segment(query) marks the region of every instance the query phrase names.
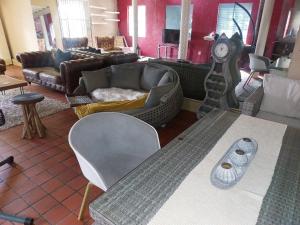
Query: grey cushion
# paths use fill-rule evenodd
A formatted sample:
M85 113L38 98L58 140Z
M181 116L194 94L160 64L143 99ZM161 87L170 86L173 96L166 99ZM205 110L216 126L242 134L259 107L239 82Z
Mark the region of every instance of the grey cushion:
M159 82L167 70L165 68L161 68L159 65L151 64L147 64L144 69L141 79L141 88L147 91L148 91L153 87L157 86Z
M299 128L300 130L300 119L289 117L282 116L272 113L263 111L259 111L257 115L257 117L263 119L272 121L280 123L287 124L287 125L292 127Z
M82 74L83 75L82 78L83 82L84 82L87 93L89 93L94 90L98 88L106 88L110 87L109 76L109 74L107 70L105 69L100 69L102 70L90 71L83 71Z
M135 64L124 64L120 65L115 65L111 66L112 73L111 82L111 87L114 87L126 89L131 89L140 90L140 79L141 73L142 71L140 66L136 66Z
M146 100L145 105L146 108L151 108L156 106L160 104L160 99L166 94L173 88L174 84L171 83L166 85L153 87L150 91L150 92Z
M171 82L171 72L167 71L160 80L157 86L162 86L167 84Z

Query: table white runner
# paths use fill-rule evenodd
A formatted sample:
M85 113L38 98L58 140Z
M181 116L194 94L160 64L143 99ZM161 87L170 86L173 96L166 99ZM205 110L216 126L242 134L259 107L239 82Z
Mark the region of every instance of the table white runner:
M187 225L191 224L228 225L252 225L256 223L263 199L270 185L282 143L282 140L287 127L286 125L247 116L241 115L232 125L220 139L207 156L191 172L185 179L174 193L152 219L149 223L151 225ZM252 161L245 174L239 182L231 188L226 190L219 189L212 185L210 181L210 175L213 168L222 157L231 145L238 139L245 137L254 138L258 143L258 150L255 157Z

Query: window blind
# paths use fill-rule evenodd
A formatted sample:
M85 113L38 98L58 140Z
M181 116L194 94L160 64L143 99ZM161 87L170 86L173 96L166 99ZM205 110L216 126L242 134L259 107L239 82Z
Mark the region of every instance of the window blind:
M229 38L236 32L238 32L238 28L236 26L233 21L233 18L237 21L241 29L243 36L243 40L245 44L247 38L250 19L246 14L244 10L239 7L235 6L235 4L233 3L221 3L223 4L219 4L218 14L217 27L216 32L219 34L225 33ZM251 14L252 8L252 3L243 3L240 5L243 5Z
M58 0L58 9L60 17L62 34L63 37L68 37L72 38L79 37L86 37L88 36L88 32L89 20L87 14L87 8L86 1L82 0Z

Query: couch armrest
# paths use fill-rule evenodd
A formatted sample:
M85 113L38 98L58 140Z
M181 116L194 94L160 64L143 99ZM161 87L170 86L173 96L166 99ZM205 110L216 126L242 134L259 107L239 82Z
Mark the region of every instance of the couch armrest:
M81 72L84 71L88 71L97 70L103 68L104 64L102 59L90 58L85 58L87 59L82 59L66 61L61 63L60 65L60 69L62 81L65 86L66 94L71 95L76 88L78 87L79 83L79 79L82 75Z
M44 52L40 51L37 51L33 52L28 52L17 54L16 59L21 63L23 68L40 67L46 67L50 66L50 67L54 65L54 63L51 51L46 51Z
M246 99L244 103L243 103L241 108L242 114L253 116L256 116L260 109L261 103L264 95L264 91L262 86L256 90L247 98Z

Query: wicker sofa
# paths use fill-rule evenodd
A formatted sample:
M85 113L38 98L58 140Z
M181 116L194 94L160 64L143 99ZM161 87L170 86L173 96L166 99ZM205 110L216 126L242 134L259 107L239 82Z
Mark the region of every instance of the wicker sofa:
M242 105L241 108L242 114L248 115L256 117L263 119L272 121L280 123L286 124L292 127L299 128L300 130L300 119L299 119L292 117L285 116L279 115L275 112L268 112L261 110L261 106L264 96L264 88L261 86L252 93L245 101Z
M154 59L149 61L152 62L157 63L168 66L175 70L178 74L182 88L184 96L184 97L198 100L202 100L204 99L206 94L205 90L204 85L205 78L208 73L210 70L211 65L207 64L196 64L173 61L169 59Z
M130 63L118 65L120 71L125 70L127 66L133 67L137 70L141 71L140 73L140 77L145 76L144 72L144 68L148 65L152 65L163 70L168 73L169 78L168 85L170 85L170 89L159 98L158 103L150 107L147 107L147 102L152 94L152 89L159 86L154 86L150 89L148 98L146 102L145 107L137 109L131 110L121 111L124 113L132 115L156 127L160 126L165 124L175 117L181 109L183 99L183 95L178 75L174 70L169 67L162 65L157 64L139 63ZM86 90L86 88L83 79L80 79L79 86L74 92L71 98L74 98L74 96L92 96ZM108 76L112 76L112 67L105 68L101 70L110 75ZM90 97L86 103L91 103ZM143 90L146 92L148 90ZM139 89L142 90L142 88Z

